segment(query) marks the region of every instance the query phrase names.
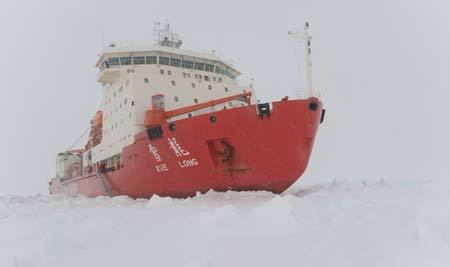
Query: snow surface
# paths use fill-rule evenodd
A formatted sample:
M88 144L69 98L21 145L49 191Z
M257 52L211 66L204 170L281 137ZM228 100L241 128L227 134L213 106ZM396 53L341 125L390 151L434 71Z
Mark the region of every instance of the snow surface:
M0 266L28 267L35 266L242 266L444 266L450 266L450 182L445 179L383 179L363 182L333 181L321 184L301 184L281 196L265 192L243 192L211 193L184 200L155 197L149 200L135 200L125 197L72 198L61 196L0 196Z

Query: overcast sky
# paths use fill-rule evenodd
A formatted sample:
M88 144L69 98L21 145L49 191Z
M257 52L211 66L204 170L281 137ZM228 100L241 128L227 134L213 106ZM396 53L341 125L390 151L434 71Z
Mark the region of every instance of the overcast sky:
M263 101L277 100L305 86L302 47L287 36L287 31L301 25L306 17L311 19L313 40L314 87L321 91L327 114L326 121L321 127L308 171L303 178L308 181L329 181L333 179L364 179L420 176L432 178L449 174L449 118L450 1L385 0L371 1L350 0L240 1L150 1L114 1L110 0L90 1L38 1L2 0L0 4L0 76L2 80L0 114L0 147L4 148L0 154L0 194L23 194L46 193L48 180L54 175L55 154L68 148L88 126L89 120L98 107L101 97L100 85L96 83L97 71L94 67L103 42L113 40L151 40L154 21L168 19L184 40L184 48L201 51L216 50L224 59L231 60L244 74L241 79L247 81L253 78L257 96Z

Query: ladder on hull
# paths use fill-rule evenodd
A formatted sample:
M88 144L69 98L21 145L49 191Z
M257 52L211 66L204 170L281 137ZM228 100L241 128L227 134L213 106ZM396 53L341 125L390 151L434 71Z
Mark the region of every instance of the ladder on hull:
M112 189L110 184L107 178L102 172L98 171L96 173L97 177L99 177L102 182L102 183L104 187L105 191L109 197L113 197Z

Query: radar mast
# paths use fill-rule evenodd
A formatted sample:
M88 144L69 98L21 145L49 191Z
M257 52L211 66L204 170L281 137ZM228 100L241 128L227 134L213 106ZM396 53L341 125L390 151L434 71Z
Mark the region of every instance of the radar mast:
M153 33L154 41L155 45L177 48L181 47L181 46L183 42L179 36L179 35L173 32L168 21L164 22L166 23L155 22Z

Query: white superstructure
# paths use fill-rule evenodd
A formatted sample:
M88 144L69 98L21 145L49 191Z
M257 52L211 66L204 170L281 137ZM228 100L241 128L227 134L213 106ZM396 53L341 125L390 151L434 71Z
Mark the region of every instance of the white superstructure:
M158 41L156 45L116 44L110 44L102 53L96 65L99 69L98 82L103 83L103 98L102 102L103 120L102 138L100 143L85 153L85 159L91 159L88 163L96 163L120 154L124 146L133 143L135 134L145 130L144 121L145 111L150 109L152 96L158 94L163 94L165 101L165 109L169 110L245 92L249 92L251 88L240 86L236 79L240 72L213 54L201 53L180 49L181 42L168 29L164 32L158 31ZM233 101L227 103L170 119L175 120L225 108L231 108L243 105L241 101Z

